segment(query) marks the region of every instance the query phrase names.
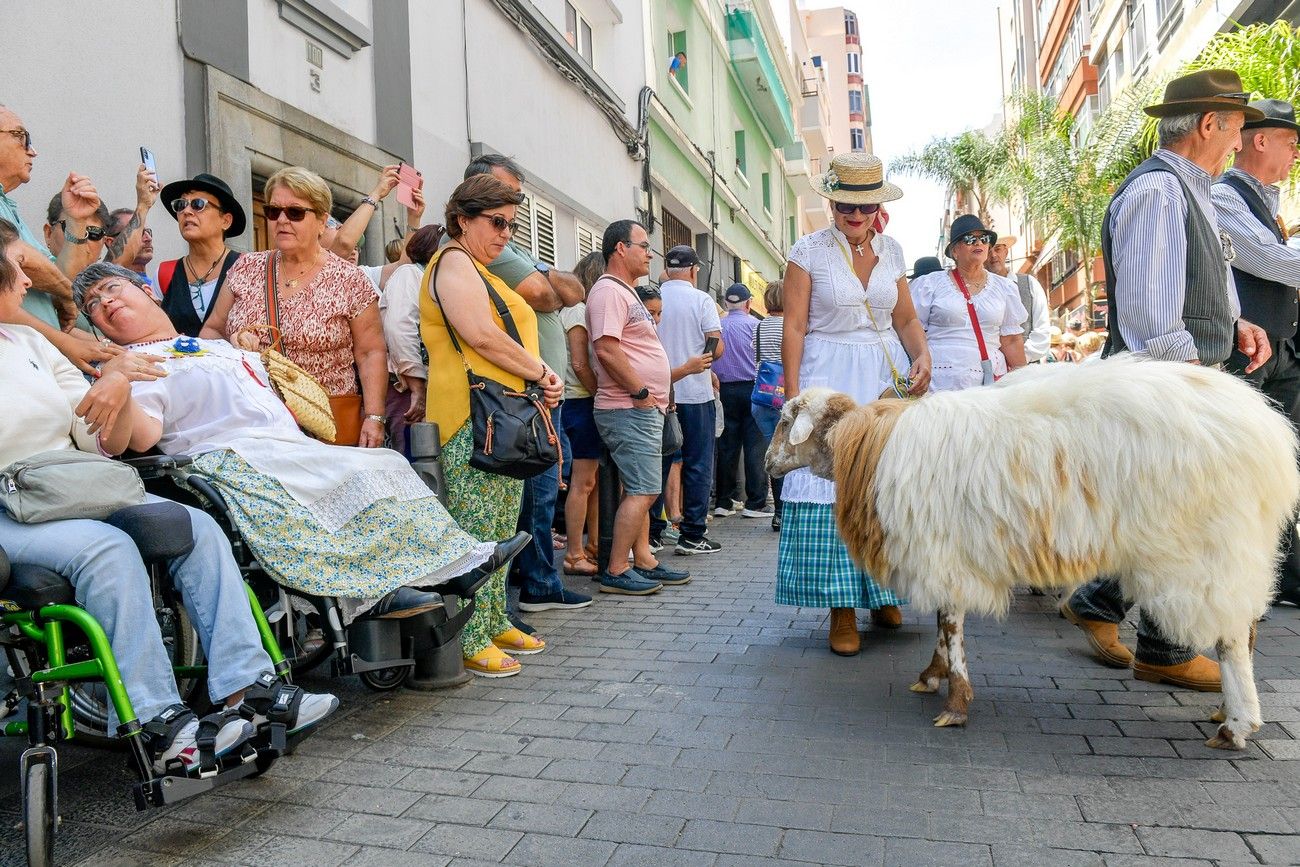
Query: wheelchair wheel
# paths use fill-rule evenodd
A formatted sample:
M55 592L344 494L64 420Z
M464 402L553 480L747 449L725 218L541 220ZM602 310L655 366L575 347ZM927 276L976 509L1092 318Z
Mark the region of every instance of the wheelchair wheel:
M365 685L375 691L391 691L401 686L413 670L414 666L397 666L393 667L358 673L358 676Z
M117 739L108 729L108 701L106 688L102 682L89 681L70 684L72 708L77 738L92 743L114 743ZM176 601L171 608L160 608L156 611L165 650L173 666L195 666L203 664L204 658L200 640L184 606ZM205 687L206 678L200 677L177 678L177 689L182 701L198 714L206 712L210 703Z
M288 618L280 617L271 622L271 627L281 651L295 676L305 673L319 666L329 655L334 647L320 626L319 615L296 613L292 620L292 630L286 622Z
M29 867L43 867L54 864L53 853L55 827L57 820L54 802L54 783L52 766L44 761L33 761L27 765L23 783L23 818L27 860Z

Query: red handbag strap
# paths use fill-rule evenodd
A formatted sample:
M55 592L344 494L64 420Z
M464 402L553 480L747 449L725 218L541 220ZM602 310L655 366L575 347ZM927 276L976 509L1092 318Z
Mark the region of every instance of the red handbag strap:
M957 269L953 268L950 272L953 279L964 298L967 306L968 313L976 338L982 361L987 363L990 359L982 331L979 325L978 317L969 292L962 277Z
M179 260L169 260L161 263L157 273L157 281L161 296L165 296L169 289Z

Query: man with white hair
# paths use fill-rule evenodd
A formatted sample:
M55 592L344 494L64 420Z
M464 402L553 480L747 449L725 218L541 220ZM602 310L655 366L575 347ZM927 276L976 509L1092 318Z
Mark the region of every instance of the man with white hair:
M1258 387L1289 415L1293 424L1300 422L1300 363L1295 342L1300 313L1300 250L1289 247L1278 217L1280 191L1277 184L1288 178L1300 152L1297 148L1300 130L1292 103L1267 98L1249 104L1263 113L1263 119L1247 121L1242 131L1243 145L1233 164L1212 188L1212 198L1222 230L1229 236L1237 255L1231 266L1245 316L1266 330L1273 358L1247 375L1248 359L1238 351L1229 358L1225 367ZM1300 541L1293 522L1284 535L1277 601L1300 606Z
M1012 278L1009 263L1010 254L1018 240L1016 236L1005 235L998 237L990 251L985 266L989 272L1015 280L1022 303L1029 314L1024 324L1025 355L1028 363L1040 362L1050 352L1050 324L1047 295L1039 282L1032 274L1018 273Z
M1231 154L1240 149L1243 123L1264 117L1248 100L1237 72L1211 68L1171 80L1162 103L1144 109L1158 119L1159 149L1121 183L1108 207L1101 231L1108 299L1113 313L1104 354L1128 351L1158 359L1221 367L1235 348L1246 358L1245 373L1253 372L1268 360L1271 350L1264 330L1240 317L1240 305L1230 269L1233 245L1219 227L1210 188ZM1221 690L1219 665L1194 650L1168 642L1146 614L1140 618L1136 654L1119 642L1118 627L1131 607L1116 580L1100 577L1080 588L1060 608L1062 615L1085 632L1098 660L1115 668L1132 666L1137 679L1204 691Z

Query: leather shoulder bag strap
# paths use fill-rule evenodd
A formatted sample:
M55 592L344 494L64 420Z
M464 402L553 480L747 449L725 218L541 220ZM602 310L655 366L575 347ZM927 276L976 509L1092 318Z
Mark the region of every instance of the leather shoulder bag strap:
M983 333L980 327L977 313L974 307L972 298L958 270L954 268L949 272L964 299L966 304L969 318L976 338L982 361L986 362L990 360Z
M279 337L273 339L271 348L275 348L276 341L282 345L278 351L283 351L282 333L279 326L278 309L278 289L276 277L276 259L277 253L271 251L266 260L266 300L268 323L274 330L273 334Z
M487 291L490 300L501 319L504 331L521 347L525 346L506 302L480 271L479 275ZM452 246L443 251L434 267L434 271L430 279L430 286L433 291L435 300L443 311L444 322L454 348L461 357L466 370L472 370L455 334L455 330L446 314L439 295L437 283L438 271L446 254L452 250L456 250L470 256L468 252L458 247Z
M161 295L165 297L170 290L172 281L174 277L179 260L169 260L161 263L157 272L158 284L158 288Z

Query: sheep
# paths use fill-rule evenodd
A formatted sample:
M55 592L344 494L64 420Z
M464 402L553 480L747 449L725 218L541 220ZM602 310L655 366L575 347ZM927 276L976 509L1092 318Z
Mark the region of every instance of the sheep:
M1300 501L1297 440L1291 425L1262 395L1240 379L1206 367L1121 356L1087 365L1034 366L1012 373L991 387L932 394L914 402L885 398L859 407L849 396L814 387L786 402L765 462L774 478L803 466L837 483L836 522L851 555L874 578L922 608L938 609L939 634L933 658L910 689L919 693L936 693L940 679L948 679L948 697L935 726L966 725L972 693L964 648L963 621L966 614L1005 616L1013 587L1071 588L1098 575L1117 575L1126 595L1144 608L1170 639L1195 648L1218 644L1224 703L1210 719L1221 724L1208 747L1244 749L1246 737L1262 724L1252 665L1254 625L1272 599L1279 534Z

